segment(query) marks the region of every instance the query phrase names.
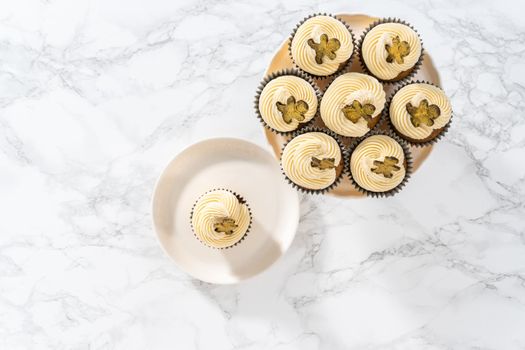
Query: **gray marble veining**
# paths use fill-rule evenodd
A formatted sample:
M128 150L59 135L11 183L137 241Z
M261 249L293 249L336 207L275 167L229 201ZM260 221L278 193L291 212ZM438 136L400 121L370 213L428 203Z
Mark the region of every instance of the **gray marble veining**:
M525 349L525 23L522 18L525 7L521 1L322 1L301 0L255 1L36 0L0 2L0 296L0 349L434 349ZM301 17L316 11L360 13L404 18L416 27L441 74L443 84L453 103L455 118L448 134L398 197L382 200L349 200L330 197L303 197L300 228L290 251L269 270L251 280L235 286L216 286L194 281L176 268L160 249L151 227L150 197L156 178L168 160L186 145L212 136L231 136L249 139L268 147L252 109L253 93L274 51Z

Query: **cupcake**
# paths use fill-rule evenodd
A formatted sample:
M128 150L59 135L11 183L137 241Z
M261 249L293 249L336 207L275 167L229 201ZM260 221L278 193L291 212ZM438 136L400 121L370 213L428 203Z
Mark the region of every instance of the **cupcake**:
M325 77L333 74L344 68L350 60L354 50L353 34L343 21L328 15L314 15L304 20L298 26L292 35L289 48L292 59L297 66L302 70L316 77Z
M336 185L344 169L342 153L342 147L334 137L324 132L316 131L310 131L296 136L285 145L281 158L281 166L284 173L288 180L298 188L310 193L319 192L324 192Z
M198 199L193 208L191 216L191 225L194 233L198 240L209 247L222 249L233 246L240 242L248 232L251 222L251 216L248 206L242 198L229 190L220 189L207 192Z
M385 103L385 92L382 85L378 80L371 76L359 73L347 73L338 77L330 84L321 101L320 110L320 114L323 121L328 128L340 135L350 137L362 137L373 128L379 122Z
M352 152L350 158L350 172L351 180L358 189L368 195L375 196L391 195L397 192L402 186L408 177L410 165L410 155L408 149L401 144L402 141L388 135L377 134L366 138L359 142Z
M408 77L416 72L419 68L423 50L421 41L416 31L407 24L398 20L385 19L372 24L365 32L360 44L360 55L363 68L371 74L382 81L387 82L392 82L401 80Z
M256 112L265 125L272 130L276 132L285 134L296 130L305 125L313 119L317 112L318 108L318 103L321 93L312 80L305 75L293 70L285 70L267 77L262 83L257 93L255 104Z
M396 91L391 99L388 110L390 123L399 136L408 141L412 144L421 146L430 144L443 135L451 120L452 114L452 110L450 101L442 89L431 84L420 82L414 82L405 85Z

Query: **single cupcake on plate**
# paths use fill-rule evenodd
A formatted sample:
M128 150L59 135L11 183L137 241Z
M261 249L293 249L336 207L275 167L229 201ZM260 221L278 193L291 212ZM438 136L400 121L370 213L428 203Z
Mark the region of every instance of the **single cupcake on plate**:
M359 50L362 64L364 69L383 82L393 82L402 80L416 73L420 66L423 52L422 43L418 34L413 28L404 22L394 19L384 19L372 24L364 33L359 45Z
M343 21L333 16L317 14L304 19L296 28L291 38L289 48L292 59L297 67L306 72L316 77L324 77L329 76L343 69L350 62L354 49L354 41L352 32Z
M342 153L342 145L336 140L335 135L330 135L324 132L315 130L303 133L291 139L285 146L281 158L281 166L284 173L288 180L298 188L310 193L319 193L327 191L337 184L344 169Z
M318 101L321 95L320 91L312 80L307 76L295 70L284 70L266 77L261 84L256 94L255 105L256 112L260 120L269 128L277 133L286 134L295 131L309 123L316 115L318 108Z
M248 206L243 198L231 191L222 189L207 191L198 199L193 208L191 215L191 225L194 233L198 240L209 247L221 249L230 247L236 245L245 237L249 230L251 222L251 215Z
M408 177L411 165L411 158L408 148L393 136L378 134L367 137L362 140L353 148L350 158L350 177L356 188L370 196L381 196L392 195L401 189Z
M380 119L385 103L385 92L381 83L373 77L368 75L353 72L344 74L336 78L328 87L321 101L320 110L320 114L323 121L328 128L340 135L350 137L362 137L377 125Z
M390 101L388 110L390 123L398 135L412 144L418 146L428 145L434 142L445 133L452 118L452 109L450 101L442 89L429 83L421 82L412 82L403 86L396 91Z

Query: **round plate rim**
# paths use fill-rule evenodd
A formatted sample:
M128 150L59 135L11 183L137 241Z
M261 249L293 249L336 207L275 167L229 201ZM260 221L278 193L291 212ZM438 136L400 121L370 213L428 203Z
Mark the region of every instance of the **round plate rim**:
M292 232L286 240L282 240L281 250L279 255L265 267L257 271L249 276L233 278L226 280L221 280L195 275L172 256L164 245L160 237L160 229L158 226L158 219L156 214L156 203L158 203L159 189L160 185L167 173L168 169L181 158L184 154L192 151L192 149L200 147L204 144L209 143L223 142L248 144L262 154L275 161L274 155L259 145L245 139L232 137L214 137L197 141L185 147L169 160L163 168L155 183L150 200L151 220L152 226L155 234L155 238L164 253L179 269L193 278L208 283L223 285L227 285L236 284L251 279L267 270L279 260L289 249L296 235L300 219L300 201L299 194L295 191L290 191L290 193L294 193L293 200L297 216L293 223L294 227L289 231Z

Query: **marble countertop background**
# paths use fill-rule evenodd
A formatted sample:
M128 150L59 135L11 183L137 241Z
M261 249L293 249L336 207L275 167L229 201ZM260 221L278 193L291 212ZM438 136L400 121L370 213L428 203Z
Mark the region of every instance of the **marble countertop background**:
M525 40L524 3L520 1L458 0L430 1L327 1L291 0L268 1L52 0L29 1L3 0L0 9L0 349L279 349L432 349L525 349ZM150 197L157 177L167 162L186 145L209 137L230 136L248 139L269 148L252 109L253 93L275 49L303 16L317 11L363 13L379 16L398 16L415 25L441 73L443 84L453 103L455 118L449 133L399 196L384 200L302 196L302 217L296 238L287 254L265 273L236 286L215 286L195 281L177 268L160 249L151 226Z

